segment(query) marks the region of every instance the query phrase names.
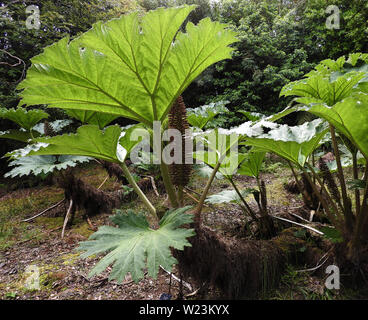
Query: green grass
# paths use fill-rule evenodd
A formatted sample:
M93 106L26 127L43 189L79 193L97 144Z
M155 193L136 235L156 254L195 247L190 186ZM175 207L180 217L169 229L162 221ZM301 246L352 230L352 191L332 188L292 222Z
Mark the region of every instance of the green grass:
M312 277L309 272L298 272L295 266L288 265L286 270L280 281L280 284L278 288L268 293L261 298L271 300L335 300L338 295L339 295L339 291L327 289L324 285L323 279L316 278Z
M36 226L20 221L24 218L37 213L57 202L63 198L63 194L62 190L52 187L46 187L42 188L35 188L30 192L26 192L21 190L11 193L12 196L0 201L0 250L4 250L9 248L19 242L23 242L31 239L38 240L43 237L41 226Z

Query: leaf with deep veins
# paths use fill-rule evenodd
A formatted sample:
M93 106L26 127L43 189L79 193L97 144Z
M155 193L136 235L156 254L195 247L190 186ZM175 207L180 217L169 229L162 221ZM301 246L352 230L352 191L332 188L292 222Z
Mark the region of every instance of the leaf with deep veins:
M28 175L32 174L37 175L42 173L46 174L57 170L67 169L69 167L75 167L79 163L89 162L91 158L80 156L72 156L64 155L59 157L53 156L43 155L45 156L33 156L23 157L19 159L14 160L9 163L9 166L16 166L12 170L4 175L6 177L12 177Z
M347 98L331 107L322 104L312 105L302 109L326 120L334 126L338 131L342 133L361 151L364 156L368 159L368 96L363 93L359 93Z
M126 274L130 272L133 280L137 282L144 277L143 269L147 266L149 276L156 278L160 265L167 270L171 270L173 265L178 262L171 254L170 248L174 248L179 250L183 250L185 246L191 246L187 239L195 234L193 229L178 228L181 226L192 222L193 215L185 213L190 207L185 207L178 209L168 211L160 221L158 230L151 229L144 215L135 213L131 210L115 215L110 220L119 227L103 226L86 241L79 244L78 251L85 251L80 257L86 258L92 255L108 252L97 264L90 273L89 277L103 272L108 266L112 265L112 270L109 277L110 280L114 279L121 283L124 279Z
M8 154L14 158L21 156L44 155L67 155L84 156L97 158L112 162L118 163L124 160L127 155L138 142L134 141L129 141L129 139L124 139L124 131L122 131L122 128L116 125L107 127L105 130L100 130L98 126L94 125L84 125L86 126L79 127L76 134L66 134L59 136L38 138L34 140L42 144L37 150L29 149L28 152L25 148L23 152L17 150ZM135 128L131 126L125 133L129 135L129 132ZM120 141L125 141L124 146L119 144Z
M24 142L26 142L31 139L39 136L40 135L38 131L34 131L32 130L31 132L27 131L23 131L12 129L5 131L0 131L0 139L9 139ZM31 133L32 131L32 135Z
M303 125L291 127L286 125L279 125L275 128L270 130L268 133L264 133L258 136L246 138L246 144L254 146L261 150L275 153L283 158L301 166L303 166L312 152L316 149L320 141L327 132L328 129L321 119L315 119L317 120L303 124Z
M66 113L70 116L78 120L83 124L85 124L98 125L100 129L102 129L109 124L119 116L94 111L78 110L68 109Z
M204 19L196 25L188 23L185 32L178 31L190 12L196 7L194 5L167 9L160 8L149 12L142 18L136 13L131 13L105 23L96 23L93 28L72 41L66 38L45 49L43 53L32 59L33 66L28 70L27 77L20 85L22 100L21 104L47 104L51 107L79 110L95 111L130 118L152 127L152 121L165 119L172 104L194 79L209 66L221 60L231 58L230 54L233 49L228 46L237 41L232 31L226 29L226 25Z
M49 117L49 115L43 111L38 109L28 110L27 110L23 108L12 109L0 108L0 118L7 119L12 121L16 123L21 127L29 131L30 130L41 120Z

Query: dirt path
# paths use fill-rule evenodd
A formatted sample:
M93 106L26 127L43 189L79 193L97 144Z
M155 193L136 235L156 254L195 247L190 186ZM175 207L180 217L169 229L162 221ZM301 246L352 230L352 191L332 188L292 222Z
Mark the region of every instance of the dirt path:
M134 283L128 276L122 284L108 281L108 272L88 279L87 274L96 263L98 259L89 259L83 260L78 258L79 254L74 251L80 239L73 234L60 240L60 232L54 231L49 238L37 244L25 243L6 251L0 252L0 299L30 299L34 300L43 299L57 300L62 299L97 299L146 300L159 299L162 294L169 292L170 275L160 269L157 280L146 277L138 283ZM31 290L27 288L27 280L32 274L26 271L32 269L39 273L39 290ZM178 295L179 284L172 279L171 292L174 298ZM190 293L188 289L184 287L184 294Z
M78 259L79 254L75 250L79 242L86 240L93 231L82 217L82 213L77 213L73 226L66 231L65 238L61 240L61 229L65 212L65 204L29 222L22 222L23 218L28 218L58 202L63 198L62 190L52 186L39 187L20 190L9 193L0 198L0 273L0 299L63 300L61 299L100 300L146 300L159 299L162 294L170 292L174 300L179 294L179 283L172 279L170 288L170 275L161 269L156 280L146 276L140 283L134 283L128 276L122 284L108 281L109 269L97 276L87 279L87 275L100 258ZM208 205L204 210L204 223L212 228L226 233L231 236L239 234L240 228L244 228L244 214L237 205L231 204L215 205ZM295 196L288 195L282 188L286 178L283 174L278 177L273 174L266 174L265 179L270 194L269 201L272 213L284 212L293 207L300 207L301 199ZM80 175L87 181L96 187L106 178L106 172L101 168L87 168L80 171ZM100 214L90 219L96 227L109 223L108 214ZM32 279L30 269L39 277L39 290L27 288L27 283ZM219 180L213 183L212 194L231 187L223 181ZM240 178L237 182L241 188L252 187L256 182L249 178ZM113 179L109 179L103 187L107 191L115 190L121 186ZM205 180L195 179L192 183L191 188L200 192L203 188ZM139 210L141 204L136 199L133 203L125 203L121 209L133 208ZM207 298L207 294L214 294L205 292L206 296L192 295L189 299ZM165 198L158 198L153 194L148 195L158 203ZM198 288L190 290L184 286L183 291L185 296ZM188 198L188 204L196 204ZM178 276L176 268L172 271ZM190 284L190 279L184 279ZM250 205L256 206L255 202Z

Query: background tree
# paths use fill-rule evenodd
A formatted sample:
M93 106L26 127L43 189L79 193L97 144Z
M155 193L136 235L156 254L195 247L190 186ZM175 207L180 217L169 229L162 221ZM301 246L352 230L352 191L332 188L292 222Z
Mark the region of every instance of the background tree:
M320 61L328 58L335 59L350 52L368 52L367 38L368 2L364 0L224 0L217 1L203 0L36 0L13 1L0 1L0 97L0 107L15 107L19 100L15 88L22 78L29 64L30 58L40 53L44 47L67 35L73 37L87 30L96 20L107 20L133 10L147 11L159 7L170 7L185 4L195 4L199 7L189 15L187 20L196 23L205 17L228 23L240 34L238 43L234 44L235 50L233 59L221 62L207 69L183 94L186 105L192 108L222 100L229 101L227 119L223 124L230 126L237 125L243 120L238 110L254 111L269 114L283 109L291 98L279 98L279 92L284 85L300 78ZM41 16L41 30L28 30L25 25L26 15L25 8L32 4L39 5ZM329 15L325 9L330 5L337 5L340 13L340 29L326 29L326 20ZM0 147L0 156L10 149L4 141ZM8 128L10 124L6 122L0 122L1 130Z
M0 107L13 108L18 105L19 99L16 88L20 81L24 78L26 70L30 65L30 59L42 52L43 48L68 35L72 38L83 32L87 31L94 23L100 20L107 20L120 15L131 10L140 9L135 1L125 0L29 0L0 1ZM26 8L30 5L37 5L40 10L40 29L27 29L26 24L27 15ZM14 147L14 142L2 140L0 146L0 158L10 149ZM0 132L13 128L13 124L6 120L0 120ZM5 159L0 159L0 172L6 165Z

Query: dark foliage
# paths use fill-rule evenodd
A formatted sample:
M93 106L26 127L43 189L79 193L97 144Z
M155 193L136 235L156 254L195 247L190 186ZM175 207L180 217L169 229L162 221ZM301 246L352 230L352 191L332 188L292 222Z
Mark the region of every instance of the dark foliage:
M60 186L64 189L65 197L68 200L73 200L75 208L85 210L86 216L93 216L105 212L111 212L112 209L118 207L120 203L120 199L117 196L92 187L84 182L83 180L76 177L68 170L58 182Z
M112 177L114 176L117 177L120 182L124 184L128 184L128 181L125 176L122 169L121 168L118 164L109 162L108 161L100 160L103 166L106 170L111 178Z

